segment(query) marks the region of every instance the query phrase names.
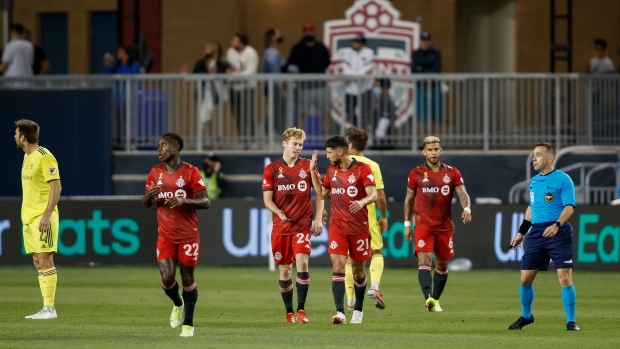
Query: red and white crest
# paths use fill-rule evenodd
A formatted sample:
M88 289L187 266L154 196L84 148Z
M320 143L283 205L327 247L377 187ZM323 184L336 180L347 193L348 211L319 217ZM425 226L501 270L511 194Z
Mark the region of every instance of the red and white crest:
M345 19L326 21L324 27L324 41L330 51L332 64L329 69L331 74L338 74L342 72L340 52L344 48L350 47L353 37L357 34L363 34L367 41L366 46L372 49L375 53L375 74L382 75L410 75L411 52L419 46L420 23L400 20L400 12L394 8L388 0L357 0L345 13ZM390 92L397 108L396 117L396 126L400 125L413 114L413 87L410 82L394 80ZM332 85L332 118L344 126L346 122L344 95L344 84L335 81Z

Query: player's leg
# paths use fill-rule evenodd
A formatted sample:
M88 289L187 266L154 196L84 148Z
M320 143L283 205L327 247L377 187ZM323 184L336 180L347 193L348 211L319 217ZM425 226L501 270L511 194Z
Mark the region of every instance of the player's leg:
M576 294L572 279L573 258L572 239L572 229L569 223L560 228L555 237L546 241L546 246L550 256L557 270L558 279L562 289L562 301L566 316L566 322L567 330L575 331L579 331L580 329L575 322L576 300Z
M286 321L291 323L295 322L294 318L293 301L293 287L291 275L292 271L292 264L279 264L279 288L287 316L286 317Z
M567 330L576 331L580 330L575 321L576 303L576 294L575 289L572 282L572 268L562 268L557 270L557 272L560 284L562 288L562 301L564 308L566 316L566 322Z
M301 324L309 322L305 310L305 305L309 287L310 280L308 264L309 258L309 253L297 253L295 258L296 262L297 275L296 278L296 284L298 304L297 313L297 322Z
M35 314L25 317L32 319L54 319L58 317L54 306L57 281L57 272L54 264L53 255L57 250L59 222L58 213L53 212L50 218L50 229L45 232L38 231L39 222L42 216L37 219L28 225L24 225L23 231L25 248L27 253L32 253L33 263L38 272L38 279L44 305L42 310Z
M271 237L271 241L272 255L277 266L279 266L279 288L286 312L286 323L294 323L295 321L293 306L293 287L291 275L292 273L292 264L295 262L293 249L292 247L293 235L283 235L276 232L272 232Z
M180 271L183 287L183 293L182 291L184 306L184 316L181 337L189 337L193 336L194 327L193 320L195 308L198 296L198 292L194 277L195 264L193 265L186 265L186 261L180 260Z
M376 308L382 309L386 308L383 300L382 295L379 289L381 278L384 268L384 259L382 254L383 242L379 224L378 223L370 229L371 238L370 240L371 258L369 269L371 281L371 285L367 295L374 299Z
M439 304L439 300L445 288L448 278L448 268L450 259L454 256L453 236L453 232L446 234L435 235L435 272L433 276L433 290L432 297L435 301L434 306L429 310L436 311L442 311L441 307Z
M366 292L367 279L365 273L365 265L370 256L369 234L368 232L363 234L353 236L349 236L350 256L352 260L352 266L354 281L354 285L356 297L356 302L351 322L353 324L361 324L363 316L363 306L364 296Z
M176 280L177 245L161 237L158 237L157 244L157 257L158 265L162 282L162 288L167 296L172 300L173 306L169 320L171 327L175 328L180 326L182 324L184 311L183 300L179 294L179 286Z
M432 253L434 249L435 239L435 235L431 233L427 230L416 226L414 229L414 240L415 254L418 259L418 279L424 299L427 300L432 297L432 278L431 273L432 257Z
M345 251L343 254L330 254L333 267L332 284L332 292L337 314L332 319L332 323L337 324L346 324L346 319L344 315L344 304L345 288L344 284L345 272L346 258L347 256Z
M354 283L353 279L352 262L349 256L347 256L346 268L345 273L345 284L347 303L347 310L353 310L355 306L355 300L356 302L355 294Z

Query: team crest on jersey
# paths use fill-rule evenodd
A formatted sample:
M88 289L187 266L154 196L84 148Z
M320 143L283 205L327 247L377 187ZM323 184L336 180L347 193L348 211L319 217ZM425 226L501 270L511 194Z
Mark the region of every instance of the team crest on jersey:
M332 249L336 249L338 246L337 242L336 241L332 241L330 245L331 250Z
M300 176L303 180L304 179L307 177L307 173L302 169L299 174L299 178Z
M446 184L450 182L450 179L448 175L446 174L443 179L444 183L446 183Z
M427 244L423 241L425 240L419 240L417 245L418 245L419 248L422 248Z
M279 176L278 174L277 178L284 178L283 171L282 167L279 167L278 172L279 170Z
M429 181L428 177L428 173L426 172L423 173L424 177L424 178L422 182L427 182Z
M185 184L184 180L183 180L182 176L176 181L176 185L179 187L183 187Z
M279 251L274 254L274 259L278 261L282 259L282 255Z
M348 178L348 182L352 184L355 183L356 179L354 175L353 174Z
M554 200L554 194L549 192L544 194L544 200L549 203L553 202Z

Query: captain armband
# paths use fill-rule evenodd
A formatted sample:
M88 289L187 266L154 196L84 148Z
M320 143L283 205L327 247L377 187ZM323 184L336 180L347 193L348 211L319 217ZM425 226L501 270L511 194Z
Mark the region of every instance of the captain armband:
M518 232L522 234L523 235L527 234L527 233L532 225L532 222L525 219L524 218L518 230Z

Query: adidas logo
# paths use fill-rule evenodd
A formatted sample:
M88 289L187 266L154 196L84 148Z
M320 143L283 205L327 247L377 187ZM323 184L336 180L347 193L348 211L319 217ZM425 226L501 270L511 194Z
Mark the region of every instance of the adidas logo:
M573 262L572 258L571 260L565 261L563 262L566 263L573 263Z

